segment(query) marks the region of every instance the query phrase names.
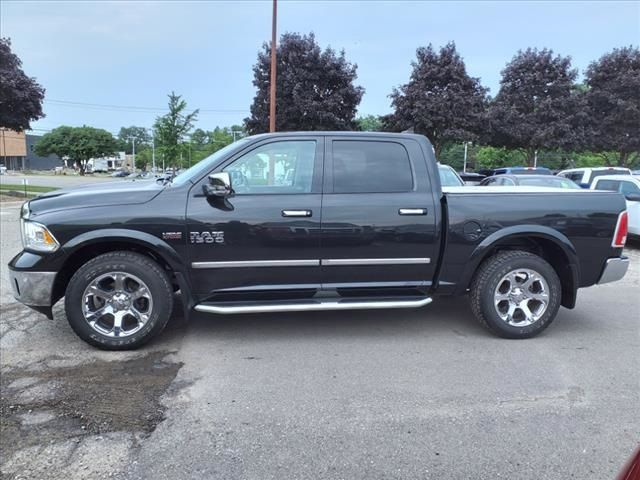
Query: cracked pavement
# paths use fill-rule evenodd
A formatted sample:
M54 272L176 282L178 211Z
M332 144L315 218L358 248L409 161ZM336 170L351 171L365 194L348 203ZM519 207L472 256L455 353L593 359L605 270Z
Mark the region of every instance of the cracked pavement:
M133 352L103 352L86 345L73 334L58 303L53 322L13 301L7 279L7 261L20 250L18 223L19 204L2 203L0 211L1 282L0 295L0 477L11 479L68 479L101 478L139 479L210 478L230 479L361 478L449 478L508 479L613 478L640 439L640 251L637 245L626 249L632 260L630 271L622 282L581 290L576 310L562 309L553 325L539 337L528 341L508 341L492 337L474 322L466 301L438 299L430 306L416 311L380 311L195 317L185 323L178 306L166 331L143 349Z

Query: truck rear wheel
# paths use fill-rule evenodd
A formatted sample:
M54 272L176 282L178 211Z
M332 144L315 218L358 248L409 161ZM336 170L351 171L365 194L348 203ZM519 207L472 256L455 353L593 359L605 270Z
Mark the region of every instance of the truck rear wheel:
M541 257L525 251L505 251L492 256L481 265L472 282L470 292L471 306L474 314L481 324L500 337L514 339L532 338L542 332L554 320L560 306L561 298L561 283L553 267Z
M88 343L99 348L109 350L121 350L134 349L144 344L164 329L172 312L173 304L173 290L167 274L155 261L141 254L125 251L117 251L104 254L92 259L77 270L67 286L65 298L66 315L70 325L77 335Z

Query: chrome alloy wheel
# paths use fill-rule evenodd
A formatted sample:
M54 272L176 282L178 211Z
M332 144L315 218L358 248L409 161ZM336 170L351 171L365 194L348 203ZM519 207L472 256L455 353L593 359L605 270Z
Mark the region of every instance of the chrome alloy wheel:
M494 293L494 303L496 311L502 320L511 326L523 327L531 325L540 319L547 309L549 302L549 286L544 277L534 270L522 268L514 270L504 275L498 283Z
M127 337L139 331L149 319L153 308L153 300L149 289L145 283L135 275L123 272L109 272L98 277L91 282L85 290L82 299L82 311L85 319L96 332L109 337Z

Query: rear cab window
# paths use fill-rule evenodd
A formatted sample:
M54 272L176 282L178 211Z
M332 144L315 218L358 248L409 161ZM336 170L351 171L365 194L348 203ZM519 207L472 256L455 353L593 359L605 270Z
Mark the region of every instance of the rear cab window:
M408 153L405 147L400 143L389 141L333 140L332 145L333 169L333 193L395 193L408 192L414 190L414 180L412 168Z
M593 183L594 179L598 177L614 175L630 175L629 170L623 169L616 169L610 168L612 169L600 170L595 170L591 172L591 182Z

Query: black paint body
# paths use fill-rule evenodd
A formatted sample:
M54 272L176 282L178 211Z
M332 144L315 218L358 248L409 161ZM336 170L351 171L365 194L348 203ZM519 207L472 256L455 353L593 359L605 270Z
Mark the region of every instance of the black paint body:
M538 252L552 263L563 281L563 305L573 308L577 288L596 284L608 258L621 256L621 250L610 247L618 215L625 207L624 197L616 193L578 190L536 193L491 193L461 186L450 193L442 193L432 147L424 136L409 134L338 133L322 132L255 136L238 143L237 147L180 185L163 184L153 181L126 181L51 192L30 201L30 219L46 225L62 246L56 253L46 254L23 251L12 260L9 267L16 270L59 272L51 303L62 297L67 282L79 262L107 250L135 249L153 256L174 274L174 281L183 292L187 308L204 301L247 301L268 298L296 298L314 295L321 291L350 296L428 293L432 295L464 294L480 262L498 248L524 248ZM317 148L312 192L301 194L233 195L222 200L204 196L202 187L210 174L219 171L256 146L289 139L315 140ZM414 180L414 190L402 193L333 193L331 142L344 139L397 142L408 151ZM316 265L237 268L191 268L194 262L401 258L430 258L430 263L333 266ZM191 243L191 232L224 232L224 243ZM282 217L283 209L310 210L311 216L303 218ZM398 215L399 209L424 209L425 215Z

